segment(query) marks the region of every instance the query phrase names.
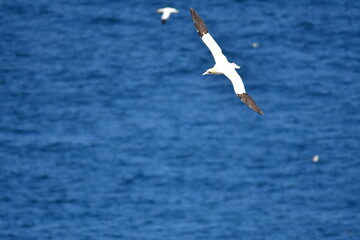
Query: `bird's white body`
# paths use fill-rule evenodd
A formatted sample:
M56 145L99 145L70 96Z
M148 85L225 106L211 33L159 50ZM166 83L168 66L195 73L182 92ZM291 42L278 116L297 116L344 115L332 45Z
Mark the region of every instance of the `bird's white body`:
M237 73L235 69L239 69L240 67L234 63L230 63L222 52L221 48L219 46L209 33L205 33L201 38L211 52L215 61L215 64L213 68L207 70L203 75L210 74L223 74L227 77L229 78L232 83L235 93L238 94L246 93L244 85L242 80L238 73Z
M157 10L158 13L162 13L161 19L163 24L165 23L168 18L169 18L172 13L178 13L178 10L174 8L168 7L164 7L166 8L161 8Z

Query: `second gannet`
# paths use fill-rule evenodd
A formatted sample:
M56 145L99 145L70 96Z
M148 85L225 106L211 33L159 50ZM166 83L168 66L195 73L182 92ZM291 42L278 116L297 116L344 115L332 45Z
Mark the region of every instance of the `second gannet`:
M164 24L165 24L167 20L170 16L171 13L178 13L178 10L174 8L168 7L164 7L166 8L161 8L157 10L158 13L162 13L161 19L161 23Z
M242 101L245 104L254 111L260 114L263 114L263 111L258 107L253 99L246 93L245 88L243 82L241 78L235 69L239 69L240 67L234 63L229 62L219 46L209 33L203 21L196 12L193 8L190 8L190 13L192 17L193 22L202 40L211 52L215 61L214 67L207 70L203 75L212 74L224 74L232 83L234 90L236 94Z

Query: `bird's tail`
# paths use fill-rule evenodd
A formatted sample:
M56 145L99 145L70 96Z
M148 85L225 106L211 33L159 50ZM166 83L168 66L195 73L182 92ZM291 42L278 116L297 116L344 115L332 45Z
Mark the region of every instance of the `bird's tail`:
M258 107L253 99L246 93L241 93L243 94L237 94L237 96L241 99L244 104L245 104L251 109L256 112L260 114L263 114L263 111Z
M164 24L166 23L166 19L161 19L161 23Z
M240 66L239 66L235 63L233 61L232 65L233 65L235 69L240 69L242 67Z

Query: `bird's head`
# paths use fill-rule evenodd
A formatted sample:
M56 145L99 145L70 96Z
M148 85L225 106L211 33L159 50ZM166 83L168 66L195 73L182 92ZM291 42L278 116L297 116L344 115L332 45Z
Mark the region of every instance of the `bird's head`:
M213 68L209 68L211 69L207 69L202 75L216 74L216 70Z

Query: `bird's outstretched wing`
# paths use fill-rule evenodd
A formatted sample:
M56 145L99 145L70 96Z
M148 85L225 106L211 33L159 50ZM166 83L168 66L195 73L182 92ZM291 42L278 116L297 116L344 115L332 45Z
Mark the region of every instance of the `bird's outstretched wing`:
M244 94L237 94L237 96L241 99L243 103L247 105L249 108L258 113L262 115L263 115L263 111L257 106L255 102L247 93L242 93Z
M234 90L236 94L242 101L247 106L254 111L260 114L263 114L263 111L258 107L253 99L246 93L244 85L242 80L240 76L236 71L235 69L231 69L224 72L224 75L230 79L233 85Z
M208 32L207 28L204 22L203 21L193 8L190 8L190 13L192 17L193 22L196 28L198 33L202 40L209 49L211 52L216 63L220 63L227 60L220 47Z
M240 76L236 71L235 69L228 68L224 73L224 74L232 83L234 90L235 93L238 94L246 93L244 85L242 80Z

